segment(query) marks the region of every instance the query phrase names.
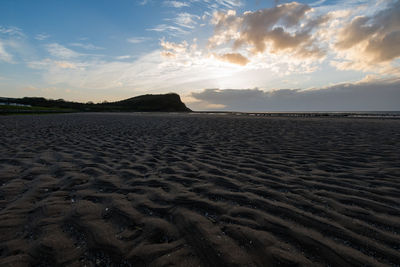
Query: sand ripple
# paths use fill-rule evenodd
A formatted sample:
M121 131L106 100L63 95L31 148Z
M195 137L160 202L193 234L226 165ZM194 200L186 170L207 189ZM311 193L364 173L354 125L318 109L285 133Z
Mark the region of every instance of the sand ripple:
M272 265L333 266L400 266L400 121L367 119L277 118L259 118L210 115L104 114L66 114L58 115L0 117L0 266L23 266L79 265L122 266L268 266Z

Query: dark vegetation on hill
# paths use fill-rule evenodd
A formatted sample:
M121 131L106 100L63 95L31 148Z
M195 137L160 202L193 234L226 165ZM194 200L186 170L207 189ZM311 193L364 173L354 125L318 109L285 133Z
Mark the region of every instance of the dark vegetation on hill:
M168 93L170 94L145 95L134 97L120 101L112 102L104 102L95 104L91 102L85 103L66 101L62 99L55 100L47 99L40 97L8 98L0 98L0 102L14 104L27 105L29 106L24 106L6 105L0 106L0 110L4 113L20 113L32 112L36 113L47 112L123 112L189 112L191 111L181 100L179 95L174 93Z

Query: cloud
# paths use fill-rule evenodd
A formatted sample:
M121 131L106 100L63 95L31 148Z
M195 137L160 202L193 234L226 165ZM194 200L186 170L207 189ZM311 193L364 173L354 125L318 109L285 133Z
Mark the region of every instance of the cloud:
M315 2L311 3L310 2L310 6L313 6L311 7L315 6L319 6L325 3L327 0L316 0Z
M384 8L368 16L362 15L354 17L348 24L339 30L335 44L333 47L337 52L339 61L332 63L340 69L353 69L366 71L373 69L381 68L386 65L386 67L394 60L400 58L400 1L395 0L380 3L388 3Z
M38 88L32 85L26 85L28 86L24 86L22 89L22 90L27 91L37 91L38 89Z
M218 5L226 8L230 8L239 7L243 5L243 3L239 0L215 0L215 1ZM204 1L207 2L211 2L209 1Z
M162 32L166 32L172 35L181 34L188 34L190 30L194 29L197 24L197 20L201 19L199 18L201 17L194 14L192 14L185 12L181 12L183 13L178 13L174 18L164 19L166 21L171 21L171 22L176 25L161 24L156 26L156 27L148 29L147 30L151 31Z
M280 5L275 7L258 10L253 12L249 11L245 12L241 15L237 15L235 11L219 12L215 12L213 16L212 22L215 26L214 30L214 34L209 40L210 47L214 47L233 42L233 49L244 47L248 49L254 54L267 52L272 54L285 53L290 53L294 56L302 58L310 58L308 57L320 58L324 56L324 51L318 46L317 39L313 34L319 26L328 20L328 16L311 16L313 9L307 5L294 2Z
M62 60L54 60L48 58L38 61L31 61L27 63L27 66L33 69L44 70L50 70L50 72L54 72L55 70L64 69L76 69L82 71L86 69L84 68L88 66L88 64L86 63L77 62Z
M179 54L182 55L182 54L186 54L188 46L188 44L185 40L181 43L179 43L169 42L162 39L160 43L161 47L163 48L163 52L165 52L168 58Z
M176 18L172 19L173 22L179 26L191 29L193 29L196 24L197 24L196 20L200 19L200 17L196 15L184 12L182 13L177 14Z
M176 8L188 7L191 5L187 2L173 1L164 1L164 4L168 6Z
M177 34L185 34L190 33L186 30L183 30L182 28L171 25L164 24L160 24L152 28L147 29L148 31L163 32L168 32L172 35Z
M51 36L45 33L41 33L39 34L38 34L34 37L35 39L40 41L48 39L48 38Z
M96 46L92 44L88 43L70 43L69 45L71 46L78 47L88 50L101 50L105 48L97 46Z
M15 59L19 54L24 55L24 48L22 48L23 40L25 39L25 35L21 29L17 27L13 26L0 26L0 61L11 63L16 63ZM10 49L12 52L11 54Z
M77 68L76 64L70 62L64 61L55 61L54 63L59 67L63 69L75 69Z
M124 55L120 56L117 56L116 59L119 60L123 60L132 58L132 56L128 55Z
M3 61L9 63L13 63L13 58L11 54L6 51L4 46L2 42L1 41L0 39L0 61Z
M68 48L57 43L51 43L53 44L48 44L46 47L49 53L53 56L59 58L67 59L79 57L80 55L80 54Z
M261 80L265 81L265 78L273 75L279 77L295 73L308 73L313 72L317 68L316 63L311 60L305 59L298 60L294 59L289 55L273 55L262 54L253 56L251 62L244 54L237 52L230 52L229 49L219 49L212 52L199 48L195 39L191 45L185 41L178 43L166 41L162 38L160 44L162 49L161 54L172 67L177 68L182 68L186 65L197 65L201 62L205 70L212 70L220 74L226 74L221 76L233 75L241 71L266 71L266 75L262 76ZM251 83L256 80L260 82L260 78L249 78L250 72L247 76L243 74L240 81ZM235 75L235 78L229 78L230 81L236 81L239 76Z
M211 104L224 106L223 110L240 111L363 111L396 110L400 110L400 78L395 79L379 80L366 80L356 83L347 83L339 84L323 88L309 90L291 89L284 89L269 91L265 91L258 89L208 89L195 93L190 96L198 101L188 106L194 109L205 109L203 107Z
M145 5L149 3L150 2L152 1L150 0L141 0L140 2L139 0L139 5Z
M113 61L106 61L96 57L79 57L67 59L63 58L50 58L42 60L29 62L27 67L39 70L42 75L43 82L53 86L65 86L78 89L95 89L100 91L104 89L112 89L112 92L121 91L126 91L127 95L171 91L183 92L189 89L197 90L209 86L215 86L217 82L224 78L232 81L232 77L239 69L234 65L218 61L211 57L204 56L201 52L196 50L194 46L184 42L180 43L176 43L163 41L162 45L168 50L156 50L133 60L123 61L116 59ZM160 56L164 51L169 51L173 56L168 58Z
M220 55L216 55L217 58L223 61L229 62L230 63L239 65L243 66L247 64L249 61L248 59L239 53L225 53L227 54Z
M185 40L180 43L165 41L165 39L160 39L160 45L162 49L161 54L164 58L175 59L171 61L172 60L166 61L171 65L175 64L177 68L177 66L182 66L182 63L188 65L194 65L198 62L203 61L205 58L200 51L197 50L197 45L195 44L189 45ZM203 66L206 68L208 66Z
M388 74L400 74L400 68L400 21L400 0L382 0L377 2L356 0L340 2L334 5L321 5L325 1L317 1L309 5L296 2L281 4L271 8L267 8L254 11L248 11L239 14L234 10L218 11L214 12L210 21L214 28L214 33L208 39L207 49L220 60L234 63L233 55L240 54L249 61L242 60L240 64L249 68L268 68L272 65L277 65L275 61L289 65L288 69L297 71L293 67L303 62L305 63L303 70L309 71L318 69L327 57L331 65L340 70L357 70ZM217 2L204 1L211 5ZM187 27L196 27L196 23ZM173 56L167 52L165 55ZM184 28L181 23L180 28Z
M16 37L24 37L25 35L20 28L13 26L3 27L5 26L0 26L0 34L8 35Z
M231 9L238 8L242 6L243 6L243 2L239 0L190 0L188 1L197 7L199 7L203 6L203 7L208 9L214 11L218 9Z
M174 17L165 19L163 20L172 22L172 25L168 24L160 24L146 30L150 31L161 32L167 33L173 36L189 34L191 30L195 28L198 24L198 22L201 18L199 15L183 12L178 14ZM238 0L213 0L215 1L207 0L190 0L186 1L163 1L164 5L176 8L188 7L192 5L195 5L200 8L200 4L205 5L206 8L213 10L223 8L236 8L242 6L242 2ZM206 24L201 24L202 27Z
M127 41L128 42L134 44L136 44L144 42L149 40L152 38L144 37L130 37L132 38L128 38Z

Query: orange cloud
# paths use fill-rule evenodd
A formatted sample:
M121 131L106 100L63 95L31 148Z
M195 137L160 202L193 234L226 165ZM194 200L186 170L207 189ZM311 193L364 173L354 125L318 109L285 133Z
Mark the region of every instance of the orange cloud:
M393 60L400 57L400 21L399 17L400 11L400 1L393 1L384 9L371 16L359 16L355 18L346 26L342 28L339 32L337 40L334 46L337 51L342 54L348 60L347 64L362 69L367 69L371 67L375 64L382 64L389 63Z
M78 67L73 63L65 61L56 61L54 62L57 67L64 69L75 69Z
M161 51L161 55L166 58L176 58L176 55L174 53L166 51Z
M185 41L184 41L181 43L175 43L162 40L161 39L161 44L160 42L161 47L165 50L170 50L174 52L179 53L185 52L188 46L188 43Z
M189 46L187 42L185 41L184 41L180 43L169 42L164 40L161 40L160 44L163 50L161 53L162 56L166 58L175 58L179 55L183 55L186 54Z
M223 61L229 62L230 63L239 65L244 66L248 63L249 63L249 61L246 57L239 53L225 53L227 54L220 55L216 55L217 58Z
M313 17L309 15L313 10L307 5L294 2L292 3L284 4L271 8L264 9L253 12L249 11L238 17L234 11L229 11L226 13L219 12L215 13L212 22L215 25L214 34L209 40L209 47L215 47L233 41L233 49L237 49L241 47L250 47L252 54L261 53L267 51L276 54L282 52L287 53L291 53L295 56L320 58L324 56L324 51L317 45L315 36L313 34L317 27L328 20L329 16Z

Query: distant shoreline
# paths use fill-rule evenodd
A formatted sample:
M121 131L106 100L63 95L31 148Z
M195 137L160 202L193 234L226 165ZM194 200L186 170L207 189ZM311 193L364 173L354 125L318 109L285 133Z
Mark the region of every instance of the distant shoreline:
M11 115L37 115L56 114L79 113L85 114L90 113L99 114L103 113L118 114L177 114L200 115L234 116L253 117L276 117L299 118L365 118L400 119L400 111L377 111L343 112L339 111L327 112L323 111L297 112L245 112L223 111L201 111L181 112L145 111L80 111L64 109L52 109L48 108L43 110L39 109L29 110L30 109L12 110L7 110L5 111L0 109L0 115L6 116Z
M217 114L224 115L222 114L241 116L249 116L272 117L345 117L358 118L356 117L365 118L400 118L400 111L357 111L353 112L343 111L313 111L291 112L248 112L214 111L194 111L191 113L198 114Z

